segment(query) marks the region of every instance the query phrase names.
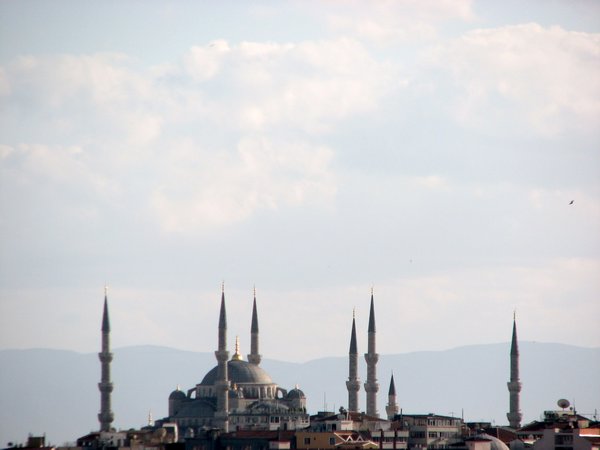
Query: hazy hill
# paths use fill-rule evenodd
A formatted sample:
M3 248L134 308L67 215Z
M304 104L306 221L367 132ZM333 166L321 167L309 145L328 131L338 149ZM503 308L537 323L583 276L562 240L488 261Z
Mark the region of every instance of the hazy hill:
M30 432L36 434L46 433L51 443L58 444L73 440L98 426L99 396L97 385L100 375L100 364L96 354L83 354L62 350L33 349L0 351L0 446L10 441L22 442ZM462 409L466 420L494 420L501 425L505 423L508 404L509 343L462 347L446 351L420 352L381 356L378 371L380 387L378 405L380 414L384 415L390 375L394 371L399 404L406 413L434 413L460 416ZM150 409L155 419L166 415L168 394L179 384L184 391L200 382L207 371L215 365L214 354L190 352L160 347L141 346L116 349L113 367L115 425L120 429L145 425ZM555 408L556 400L562 397L570 399L581 413L594 413L595 408L600 409L600 348L591 349L565 345L522 342L520 346L521 353L522 407L525 421L537 419L543 410ZM300 364L265 359L262 365L282 388L290 389L297 383L308 397L309 412L313 413L324 408L325 402L329 410L346 404L347 357L319 359ZM361 380L365 379L365 363L360 360ZM364 391L360 391L360 407L365 405Z

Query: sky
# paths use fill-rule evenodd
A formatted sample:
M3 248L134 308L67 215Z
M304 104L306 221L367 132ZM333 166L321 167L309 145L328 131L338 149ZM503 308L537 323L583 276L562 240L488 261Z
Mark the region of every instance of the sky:
M600 3L592 1L469 1L465 0L180 2L163 1L4 1L0 1L0 348L52 348L98 352L104 285L108 286L113 347L150 344L211 353L216 347L221 284L225 284L230 348L239 335L242 354L248 354L253 289L256 285L262 357L296 362L347 354L353 310L356 314L359 352L365 350L370 294L374 290L379 353L392 354L509 341L515 310L521 340L600 347Z

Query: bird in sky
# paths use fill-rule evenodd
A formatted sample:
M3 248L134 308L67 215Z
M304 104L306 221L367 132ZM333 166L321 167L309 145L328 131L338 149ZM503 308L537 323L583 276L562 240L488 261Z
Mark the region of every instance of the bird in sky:
M573 205L574 204L574 200L571 200L569 204L569 205Z

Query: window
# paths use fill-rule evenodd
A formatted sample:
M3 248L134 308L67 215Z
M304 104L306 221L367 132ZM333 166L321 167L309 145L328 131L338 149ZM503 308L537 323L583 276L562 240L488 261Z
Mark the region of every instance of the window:
M304 445L310 445L311 440L310 437L305 437L304 440Z
M335 446L335 437L330 437L329 442L329 444L333 446L334 444Z

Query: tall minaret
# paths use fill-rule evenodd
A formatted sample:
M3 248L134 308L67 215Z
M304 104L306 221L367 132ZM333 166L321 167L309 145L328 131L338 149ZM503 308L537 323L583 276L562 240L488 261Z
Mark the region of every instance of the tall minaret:
M114 415L111 409L111 394L113 390L113 386L110 375L110 364L114 356L110 351L110 328L108 307L107 300L107 287L105 287L105 294L103 315L102 322L102 347L101 351L98 355L101 362L101 381L98 385L101 395L100 413L98 415L98 419L100 423L100 431L110 431L112 422L114 421Z
M377 394L379 387L376 376L376 367L379 355L376 352L376 333L374 308L373 289L371 291L371 299L368 330L368 351L365 355L365 359L367 364L367 379L364 387L367 394L367 415L371 416L378 417L377 406Z
M399 413L399 409L396 398L396 393L393 373L392 372L388 394L388 403L386 407L386 411L388 420L392 420Z
M510 427L516 429L520 428L521 426L522 415L520 409L520 393L522 385L519 379L519 355L516 324L516 314L513 315L513 324L512 339L510 355L510 380L507 384L510 396L509 411L507 415Z
M261 361L261 356L259 353L259 332L257 312L256 299L256 290L254 287L254 296L252 317L251 328L251 350L248 356L248 362L254 364L259 365Z
M218 362L217 377L215 384L215 388L217 392L217 408L215 414L216 425L224 431L228 432L228 392L229 388L228 373L228 368L227 364L229 357L229 353L227 350L227 327L225 303L224 288L223 282L218 331L218 350L214 353Z
M355 315L353 310L352 327L349 352L349 376L346 382L348 393L348 412L358 412L358 392L360 388L360 382L357 375L358 371L358 362L357 341L356 336Z

